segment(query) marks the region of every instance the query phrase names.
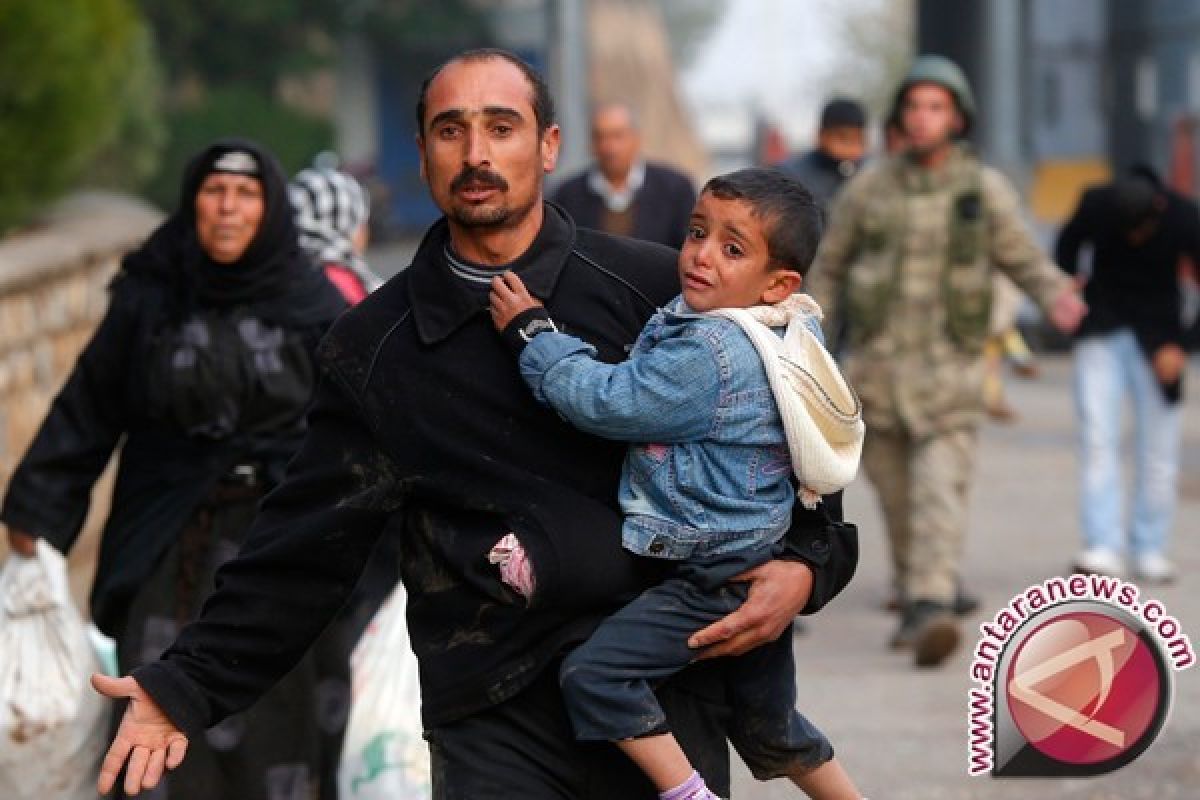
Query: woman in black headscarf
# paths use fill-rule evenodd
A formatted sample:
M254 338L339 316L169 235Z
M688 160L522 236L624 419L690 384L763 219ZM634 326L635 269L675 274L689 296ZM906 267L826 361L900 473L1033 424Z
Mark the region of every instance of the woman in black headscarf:
M319 338L345 306L338 292L299 250L283 172L270 154L249 141L225 140L199 153L187 167L178 210L126 259L112 287L108 312L80 357L11 480L0 515L16 553L30 554L38 537L65 553L74 544L86 515L92 487L122 439L117 475L90 600L95 625L116 640L122 674L155 658L200 608L217 566L237 551L260 497L281 477L285 464L300 443L315 378L313 355ZM336 761L345 673L324 680L308 658L254 708L209 731L206 741L190 743L188 764L170 776L169 797L260 798L311 796Z

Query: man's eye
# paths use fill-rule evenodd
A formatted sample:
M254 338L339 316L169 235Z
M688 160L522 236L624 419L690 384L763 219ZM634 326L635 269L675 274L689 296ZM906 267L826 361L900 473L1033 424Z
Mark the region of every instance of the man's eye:
M724 250L726 255L733 258L740 258L744 253L741 247L736 244L730 243L725 245Z
M507 136L511 134L513 130L513 126L506 124L498 124L493 127L493 131L498 135L503 136Z
M705 235L704 229L698 226L690 226L688 232L690 238L698 240L703 239Z
M457 127L451 126L447 126L442 128L438 129L437 134L439 138L449 140L457 137L459 131Z

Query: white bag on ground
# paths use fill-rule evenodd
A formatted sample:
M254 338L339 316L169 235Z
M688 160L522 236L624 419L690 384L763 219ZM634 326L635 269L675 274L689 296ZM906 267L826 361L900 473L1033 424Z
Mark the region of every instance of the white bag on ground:
M339 769L339 793L342 800L426 800L432 795L428 746L422 736L417 658L411 648L405 615L406 596L402 583L398 585L379 610L357 644L351 658L353 689L351 706Z
M35 558L12 555L0 566L0 789L3 800L92 800L97 797L95 782L107 737L110 711L108 702L90 688L89 676L101 668L83 621L70 599L65 560L54 548L39 539Z

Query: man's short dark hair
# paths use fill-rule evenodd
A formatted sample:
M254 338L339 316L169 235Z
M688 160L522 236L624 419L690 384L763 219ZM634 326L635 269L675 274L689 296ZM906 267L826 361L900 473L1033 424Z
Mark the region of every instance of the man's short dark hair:
M424 136L424 121L426 110L428 89L433 80L448 66L455 63L481 61L497 59L504 60L519 69L530 85L532 106L539 134L543 134L555 121L555 107L548 87L542 76L530 65L512 52L499 48L479 48L462 52L438 66L424 79L420 87L416 108L417 132Z
M867 116L864 107L858 102L852 99L844 97L835 97L826 104L821 113L819 123L819 131L842 127L865 129L867 122Z
M741 200L750 206L755 216L764 221L769 258L773 267L796 271L803 276L807 273L815 256L822 229L823 215L818 203L801 182L777 169L771 168L746 168L712 178L701 190L723 200Z
M1113 198L1118 220L1124 230L1130 231L1161 215L1164 205L1161 179L1152 167L1142 164L1135 164L1113 182Z

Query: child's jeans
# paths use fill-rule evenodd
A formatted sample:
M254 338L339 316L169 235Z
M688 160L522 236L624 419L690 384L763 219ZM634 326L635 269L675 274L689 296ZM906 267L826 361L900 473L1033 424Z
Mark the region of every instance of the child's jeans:
M559 676L575 735L582 740L616 741L667 732L667 722L651 687L686 667L698 654L686 644L692 634L737 609L746 598L747 584L728 582L735 575L770 560L777 546L698 562L681 562L662 583L648 590L603 622L587 641L565 659ZM824 735L794 708L796 696L791 626L778 639L735 659L729 670L729 704L734 713L727 730L730 739L756 778L763 780L785 775L791 767L814 768L833 758L832 747Z

